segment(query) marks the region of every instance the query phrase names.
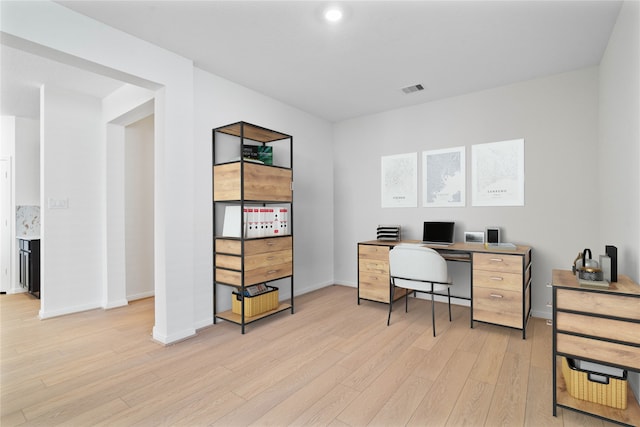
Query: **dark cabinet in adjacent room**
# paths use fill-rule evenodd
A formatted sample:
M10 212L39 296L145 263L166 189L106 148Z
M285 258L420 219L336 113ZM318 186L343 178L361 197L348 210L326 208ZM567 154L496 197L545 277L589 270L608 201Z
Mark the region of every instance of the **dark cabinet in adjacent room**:
M18 238L19 248L19 281L22 287L26 289L31 294L40 299L40 239L26 238Z

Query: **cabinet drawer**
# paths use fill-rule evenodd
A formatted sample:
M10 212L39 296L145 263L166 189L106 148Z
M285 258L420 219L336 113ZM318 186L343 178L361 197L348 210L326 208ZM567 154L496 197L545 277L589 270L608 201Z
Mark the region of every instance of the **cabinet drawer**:
M522 256L516 255L490 254L482 253L473 253L473 270L485 270L497 272L517 273L521 274L523 269L523 260Z
M292 262L292 250L286 250L284 251L278 251L253 255L245 256L244 263L245 273L251 270L264 267ZM236 270L241 270L242 266L242 257L234 255L216 254L216 267L231 269Z
M275 251L288 250L292 250L292 236L286 237L245 240L245 256ZM236 239L216 239L216 251L219 253L231 254L236 255L241 255L241 241Z
M508 273L498 271L478 270L474 268L473 275L473 284L474 288L478 287L491 288L514 291L521 291L523 287L522 274Z
M390 286L388 276L385 282L380 276L364 277L361 274L360 279L358 293L359 291L359 298L381 302L385 303L389 303ZM396 288L394 294L394 301L407 293L407 290L403 288Z
M580 291L557 288L557 308L561 309L605 315L614 315L617 317L636 320L640 320L640 298L628 296L616 295L590 291Z
M292 194L291 186L292 178L292 171L288 169L244 162L244 180L240 180L241 167L240 162L219 165L213 166L213 191L214 201L235 200L241 200L241 182L244 181L244 200L254 200L258 201L262 200L292 202Z
M556 318L557 330L564 332L570 332L598 337L606 340L607 339L627 342L636 344L640 346L640 324L604 318L571 313L558 312Z
M375 260L384 261L384 263L388 264L389 254L389 247L385 246L365 245L359 245L359 259Z
M476 289L474 286L473 295L473 320L481 321L513 327L518 328L522 328L522 292L517 292L499 289L485 288L481 287Z
M290 262L287 263L264 266L250 270L245 270L245 286L249 286L255 284L273 280L285 277L292 275L293 269L293 264ZM216 279L218 282L237 286L242 286L242 276L240 272L218 268L216 271Z
M359 264L359 269L360 273L369 273L382 275L386 275L388 280L389 270L389 266L388 262L372 259L360 259Z
M574 356L577 358L584 358L598 361L603 364L611 364L628 367L636 370L640 370L640 348L632 346L572 335L567 335L559 332L557 335L557 352Z

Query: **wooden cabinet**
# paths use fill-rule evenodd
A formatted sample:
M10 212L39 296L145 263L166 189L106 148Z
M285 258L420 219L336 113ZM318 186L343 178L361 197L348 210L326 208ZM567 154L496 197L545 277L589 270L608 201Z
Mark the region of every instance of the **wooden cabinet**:
M389 253L395 242L387 244L370 244L362 243L358 244L358 305L361 299L385 303L390 303ZM395 288L394 301L406 294L407 290L402 288Z
M472 285L473 283L473 320L502 325L523 330L523 338L526 338L526 326L529 318L531 295L530 276L531 268L530 249L518 254L508 254L503 252L493 253L473 253Z
M241 325L241 332L245 333L245 325L268 316L287 310L294 314L293 249L293 173L292 136L243 122L233 124L213 129L212 153L213 157L213 181L214 275L214 320L223 319ZM231 310L218 313L218 286L231 286L238 295L245 295L245 287L282 279L289 279L291 297L288 303L281 302L275 309L250 317L245 315L244 304L239 304L241 311L239 315ZM249 231L247 211L269 212L275 209L286 211L286 228L274 229L261 226L262 231L257 234ZM244 149L250 147L269 147L270 156L261 162L245 159ZM224 221L231 221L235 227L226 227ZM227 214L226 208L236 207L231 214ZM268 219L260 217L259 222L266 223Z
M18 237L19 255L19 284L31 294L40 299L40 239L35 238L26 238Z
M574 398L567 391L560 366L562 357L567 357L589 361L632 371L640 372L640 286L624 275L618 275L618 282L611 283L608 289L581 288L572 272L567 270L554 270L552 274L553 296L553 358L554 362L553 383L553 414L556 415L556 408L561 407L585 413L627 425L637 425L640 421L640 407L634 397L629 385L627 409L618 409Z

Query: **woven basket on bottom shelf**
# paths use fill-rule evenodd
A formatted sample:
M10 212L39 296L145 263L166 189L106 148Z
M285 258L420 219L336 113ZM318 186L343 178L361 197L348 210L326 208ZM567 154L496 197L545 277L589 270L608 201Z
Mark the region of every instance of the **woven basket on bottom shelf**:
M563 356L562 361L562 370L566 385L567 390L570 395L578 399L600 404L619 409L627 409L627 379L621 378L607 376L609 384L604 384L590 380L588 372L580 370L570 365L567 358Z
M239 293L233 291L232 300L232 312L236 314L241 314L242 307L242 303L244 300L245 317L252 317L277 308L279 299L278 296L279 292L277 287L268 286L269 290L263 293L253 296L243 296Z

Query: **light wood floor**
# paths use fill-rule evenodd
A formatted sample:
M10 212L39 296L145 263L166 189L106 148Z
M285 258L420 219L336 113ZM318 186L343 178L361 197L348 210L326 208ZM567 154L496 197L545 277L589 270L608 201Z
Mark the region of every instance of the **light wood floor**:
M151 340L150 332L153 325L153 299L146 299L109 311L98 310L41 321L37 317L39 302L24 294L0 296L1 322L1 426L19 425L112 426L202 425L239 426L251 425L418 426L596 426L610 425L597 419L559 408L557 418L552 417L551 362L551 329L541 318L530 322L527 340L522 340L520 331L477 323L473 329L469 329L469 308L453 306L454 322L448 323L445 304L437 303L437 338L432 337L429 301L411 299L408 315L399 303L392 315L392 326L386 327L387 306L369 302L357 306L355 288L333 286L296 298L296 314L286 312L249 326L244 336L235 324L222 323L200 330L196 337L165 347Z

